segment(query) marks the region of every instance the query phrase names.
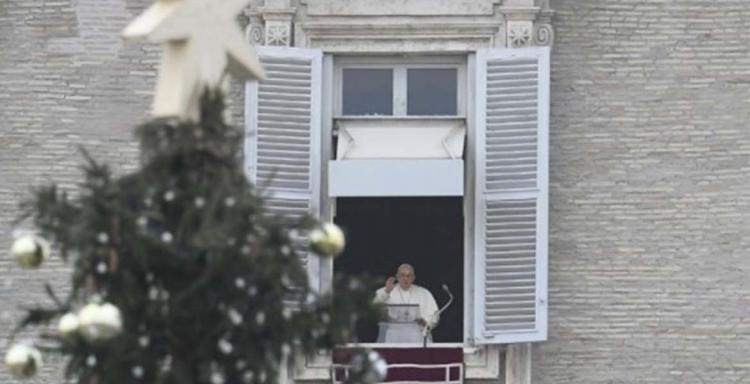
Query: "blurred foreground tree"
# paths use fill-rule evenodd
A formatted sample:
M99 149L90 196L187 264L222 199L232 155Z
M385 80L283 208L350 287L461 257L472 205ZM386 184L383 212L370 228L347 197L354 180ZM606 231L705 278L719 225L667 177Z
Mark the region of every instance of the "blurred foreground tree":
M306 238L321 257L332 257L342 250L344 240L339 228L307 218L301 221L269 215L264 209L262 194L244 178L241 162L242 133L223 122L224 105L222 97L206 91L198 123L158 118L135 129L141 145L142 165L136 172L117 179L106 166L87 155L80 195L74 199L55 186L40 188L25 206L25 219L31 219L36 230L17 239L11 251L23 267L38 267L51 251L73 265L70 295L59 299L48 285L51 304L30 309L18 329L58 322L57 333L43 333L35 345L16 344L6 355L6 365L15 376L32 377L41 363L40 350L69 356L65 376L80 384L156 383L161 384L193 384L276 383L281 363L294 352L308 353L349 341L354 321L374 318L378 309L371 304L372 284L361 279L338 280L333 297L312 292L298 254L310 250Z

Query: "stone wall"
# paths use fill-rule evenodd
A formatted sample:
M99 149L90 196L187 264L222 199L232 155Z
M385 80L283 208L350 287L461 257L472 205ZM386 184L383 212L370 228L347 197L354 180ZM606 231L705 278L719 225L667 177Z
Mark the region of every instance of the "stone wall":
M11 242L12 221L19 215L18 204L32 186L55 182L73 191L80 174L78 167L82 159L78 151L78 145L85 146L95 157L107 160L122 172L136 165L136 147L129 131L133 124L144 119L154 74L151 69L156 59L156 48L123 43L117 33L147 1L127 3L121 0L2 0L0 4L0 151L0 304L0 348L4 357L8 335L22 314L18 307L46 300L42 283L49 280L56 286L67 286L69 279L66 268L57 258L37 271L21 271L7 255ZM45 374L30 383L60 382L61 373L60 364L46 363ZM0 371L0 383L15 383L3 367Z
M532 383L558 384L563 383L750 383L750 140L750 2L743 0L658 0L554 0L556 40L552 56L551 161L549 341L534 346Z
M39 270L22 271L8 255L14 228L13 222L20 213L18 205L32 187L55 182L73 192L82 175L78 167L83 162L78 147L84 146L96 158L110 163L119 175L137 167L137 145L132 135L132 127L146 120L156 77L155 67L159 60L160 49L158 45L123 41L119 35L121 30L152 1L145 0L0 0L0 304L0 357L4 358L8 336L22 314L20 306L28 306L45 300L43 282L50 281L59 288L69 285L68 269L56 258ZM61 374L60 364L46 364L44 375L27 383L59 383ZM13 383L4 367L0 367L0 383ZM235 104L242 105L241 94L234 87ZM241 113L234 107L235 119L241 120Z
M551 0L557 37L552 58L550 257L550 341L534 345L533 383L750 383L750 234L750 104L750 3L745 0ZM137 166L137 147L131 135L131 127L146 119L159 51L158 45L122 42L119 31L151 0L1 0L0 9L0 289L0 347L4 354L7 336L21 314L17 307L44 300L42 282L49 280L59 287L67 284L66 268L56 260L37 272L21 271L8 256L13 220L18 214L17 204L32 186L55 181L74 191L80 176L78 146L82 145L123 173ZM44 375L29 383L59 383L59 365L49 364ZM241 124L241 89L233 87L233 119ZM0 382L14 383L2 368Z

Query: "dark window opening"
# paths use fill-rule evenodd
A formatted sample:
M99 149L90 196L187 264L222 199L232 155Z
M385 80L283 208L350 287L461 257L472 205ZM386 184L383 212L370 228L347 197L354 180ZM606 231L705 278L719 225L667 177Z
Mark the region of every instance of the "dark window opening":
M387 277L395 274L397 266L405 262L413 265L416 271L416 284L426 288L431 292L440 308L448 301L448 297L441 287L445 283L454 294L454 302L442 315L438 326L433 332L433 342L463 342L463 270L464 262L463 238L464 228L461 197L392 197L388 198L337 198L335 222L345 230L347 237L347 248L334 262L334 273L368 274L379 277L384 283ZM375 342L377 335L377 324L360 324L356 333L360 342Z

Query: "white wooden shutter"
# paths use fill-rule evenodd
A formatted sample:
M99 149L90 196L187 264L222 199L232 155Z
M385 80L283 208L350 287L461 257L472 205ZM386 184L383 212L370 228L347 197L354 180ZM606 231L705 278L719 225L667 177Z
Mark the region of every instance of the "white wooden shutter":
M264 80L248 82L246 88L245 119L246 123L245 170L250 180L267 196L266 205L271 214L282 214L287 217L300 217L307 213L320 218L321 146L322 52L318 50L284 47L255 47L268 77ZM301 252L300 257L308 272L312 288L318 286L318 266L315 259L305 252Z
M549 48L539 48L482 50L477 53L476 66L476 126L474 138L476 161L474 228L475 269L474 274L474 338L477 343L509 343L545 340L547 336L547 272L548 186L549 58Z

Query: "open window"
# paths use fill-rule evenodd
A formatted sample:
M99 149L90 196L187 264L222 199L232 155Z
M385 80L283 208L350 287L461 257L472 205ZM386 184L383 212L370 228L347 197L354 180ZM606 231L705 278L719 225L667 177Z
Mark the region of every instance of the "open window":
M368 273L385 277L395 275L396 267L402 263L409 263L415 267L416 277L415 283L429 290L440 307L447 302L448 296L441 286L448 286L456 299L441 316L440 322L433 332L433 341L437 343L463 343L463 234L464 223L461 197L428 197L349 197L336 199L336 211L335 222L347 231L347 246L343 254L334 261L334 273ZM376 342L377 324L361 324L357 332L359 342Z
M544 340L547 334L547 263L549 60L549 48L482 50L467 57L375 58L328 57L329 70L322 71L323 55L319 50L265 47L257 49L269 77L264 82L248 82L246 94L246 166L250 179L268 194L272 210L331 218L338 198L352 212L366 207L362 202L372 198L376 205L390 198L397 204L420 204L435 199L463 205L460 219L448 219L444 222L460 223L456 235L463 245L463 345L514 343ZM304 256L313 285L321 290L330 285L331 265ZM463 129L460 146L453 146L449 140L432 140L421 129L449 132L458 126ZM357 232L348 235L361 241L384 241L378 233L362 233L367 226L356 224ZM400 136L378 140L389 129L415 129L415 138L404 139ZM355 148L343 145L342 128L354 132ZM335 147L333 131L339 131ZM393 272L377 270L376 274Z

